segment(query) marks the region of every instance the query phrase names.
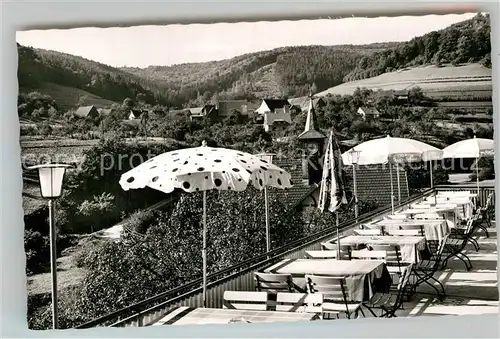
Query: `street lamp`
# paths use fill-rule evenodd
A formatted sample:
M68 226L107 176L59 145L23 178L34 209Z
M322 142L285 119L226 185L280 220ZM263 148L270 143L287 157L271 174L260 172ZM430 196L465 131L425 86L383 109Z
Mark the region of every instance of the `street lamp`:
M358 219L358 203L357 192L356 171L356 167L358 163L360 154L361 152L354 149L356 148L352 148L349 152L353 173L353 182L354 194L355 206L354 204L355 217L356 223Z
M57 295L57 281L56 262L57 258L56 245L56 234L54 218L55 211L53 201L61 196L62 192L62 184L66 168L71 167L70 165L62 164L44 164L33 166L28 168L27 170L38 169L39 174L40 190L42 198L48 199L50 236L50 255L51 265L52 287L52 304L53 326L54 330L58 328Z
M266 229L266 252L269 252L271 248L270 231L269 210L268 195L267 186L264 187L265 205ZM274 154L270 153L265 153L264 154L260 154L256 155L259 156L261 160L265 160L268 164L272 164Z

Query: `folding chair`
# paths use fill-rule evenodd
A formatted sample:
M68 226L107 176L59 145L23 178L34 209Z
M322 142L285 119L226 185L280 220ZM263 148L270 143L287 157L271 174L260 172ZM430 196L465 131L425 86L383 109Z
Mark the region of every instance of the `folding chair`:
M429 259L423 259L415 265L413 265L412 274L417 280L412 284L410 291L413 294L416 290L420 284L425 283L432 287L436 292L439 297L444 299L446 295L443 284L438 280L434 278L434 274L440 269L443 264L442 258L445 245L447 239L449 235L446 235L442 242L437 249L437 252L433 252L431 248L429 248L430 255ZM436 282L441 287L441 292L437 287L433 285L430 281Z
M341 277L335 277L311 275L306 275L306 279L309 293L321 293L323 296L323 303L322 305L324 314L335 314L338 319L340 313L345 313L347 318L350 319L353 314L357 318L360 311L364 318L365 314L361 308L362 304L361 302L351 302L348 297L349 292L346 288L345 278Z
M253 310L266 311L268 306L268 292L257 292L235 291L225 291L223 297L223 308L233 309L248 310Z
M294 293L278 292L276 299L276 311L289 312L297 312L312 313L317 314L321 319L323 315L323 310L322 306L323 300L323 295L319 293L315 294L301 293Z
M270 273L254 272L254 278L256 283L255 287L257 291L268 291L274 293L279 291L284 292L293 292L294 289L292 275L290 274L282 274Z
M388 317L386 318L396 317L396 310L402 309L403 303L403 298L407 291L409 284L409 278L413 268L413 264L409 264L405 269L401 278L398 283L396 288L391 290L389 293L377 293L371 298L369 302L363 303L363 306L368 309L373 316L377 317L373 309L378 309L382 312L379 317Z

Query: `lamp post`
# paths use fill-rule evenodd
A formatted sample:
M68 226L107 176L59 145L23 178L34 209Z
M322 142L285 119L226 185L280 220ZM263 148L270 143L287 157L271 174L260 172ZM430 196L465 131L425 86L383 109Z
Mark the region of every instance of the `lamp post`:
M352 148L349 152L351 159L352 168L353 172L353 181L354 199L355 203L354 207L355 217L356 223L358 219L358 205L357 190L356 171L356 167L358 163L360 154L360 151L355 150L355 148Z
M56 245L56 234L54 218L55 211L54 206L54 200L60 197L62 192L62 184L66 168L71 167L70 165L62 164L45 164L29 167L27 170L38 169L40 185L41 197L48 200L49 216L50 238L50 256L51 266L52 288L52 305L53 329L58 329L57 291L57 270L56 262L57 258Z
M269 252L271 249L270 230L269 211L268 195L267 186L264 187L265 204L265 208L266 230L266 252ZM266 153L264 154L259 154L257 155L261 158L259 159L265 160L268 164L272 164L274 154L270 153Z

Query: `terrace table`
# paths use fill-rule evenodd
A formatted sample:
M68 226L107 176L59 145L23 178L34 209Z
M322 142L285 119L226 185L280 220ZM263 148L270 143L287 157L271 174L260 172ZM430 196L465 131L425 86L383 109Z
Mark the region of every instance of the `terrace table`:
M406 215L412 219L415 215L422 214L430 214L434 213L442 215L446 221L448 225L448 227L453 228L455 227L455 218L456 220L455 212L456 206L448 206L444 207L434 207L427 209L423 209L413 208L405 210L398 212L398 214Z
M318 319L317 314L311 313L272 311L246 310L217 308L193 308L182 306L171 309L165 316L153 324L153 326L164 325L186 325L219 324L227 324L231 322L248 322L253 323L276 322L286 322L309 321Z
M376 292L387 293L392 283L392 279L384 262L376 260L348 260L326 259L286 259L266 269L265 272L272 273L291 274L295 285L300 287L306 289L305 274L341 277L345 277L347 288L351 301L368 301Z
M362 244L369 245L384 245L399 246L401 255L402 262L409 263L417 263L419 260L419 251L425 249L425 237L419 236L360 236L352 235L346 237L341 240L341 244L346 244L354 246Z
M405 225L418 226L423 226L424 229L425 239L430 240L435 240L442 241L449 232L448 222L446 219L432 220L417 220L413 219L397 220L386 219L377 223L382 226L389 234L391 230L397 230L400 226L403 230Z

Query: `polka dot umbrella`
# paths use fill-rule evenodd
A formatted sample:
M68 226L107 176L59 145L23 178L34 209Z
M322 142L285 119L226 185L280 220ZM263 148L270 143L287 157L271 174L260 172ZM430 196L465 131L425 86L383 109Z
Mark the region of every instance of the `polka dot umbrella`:
M206 305L206 191L214 189L219 190L225 190L244 191L250 183L260 191L266 187L272 187L284 189L292 187L291 174L257 156L235 150L208 147L204 141L201 147L190 148L167 152L150 159L122 175L119 182L124 190L143 188L147 186L169 194L177 188L189 192L203 191L203 287L204 307Z

